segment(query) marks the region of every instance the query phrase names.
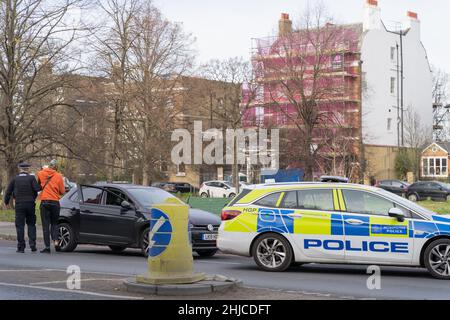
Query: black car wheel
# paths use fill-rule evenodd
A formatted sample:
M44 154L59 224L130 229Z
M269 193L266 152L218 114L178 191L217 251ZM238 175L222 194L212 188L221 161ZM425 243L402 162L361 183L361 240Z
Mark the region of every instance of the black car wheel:
M151 228L146 228L142 233L140 239L141 248L142 254L146 257L148 257L149 236L150 229Z
M115 253L119 253L123 252L126 248L127 247L119 246L110 245L109 248Z
M435 278L445 280L450 280L450 239L439 239L429 244L426 249L424 255L424 259L425 265L431 275Z
M201 256L202 257L210 257L214 256L217 252L219 250L215 249L211 249L213 250L196 250L197 254Z
M273 233L267 233L257 239L252 248L252 255L257 265L263 270L273 272L278 272L286 270L291 264L293 260L293 253L289 243L283 236Z
M74 251L77 246L77 244L74 230L72 226L70 224L66 223L62 223L57 226L58 230L58 237L60 244L59 248L61 252L70 252Z
M417 202L419 199L418 195L414 193L408 195L408 200L415 202Z

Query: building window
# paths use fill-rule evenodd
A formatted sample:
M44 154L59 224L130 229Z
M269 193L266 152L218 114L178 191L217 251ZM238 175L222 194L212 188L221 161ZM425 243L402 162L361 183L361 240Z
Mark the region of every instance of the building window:
M390 92L391 94L395 94L395 89L396 81L395 77L391 77L390 80Z
M177 165L177 176L180 177L185 177L186 175L186 167L184 163Z
M331 57L332 61L332 69L335 70L339 70L343 68L343 58L341 54L336 54L338 55L334 55Z
M390 131L392 130L392 118L388 118L387 121L387 130Z
M257 126L262 126L264 125L265 113L264 107L256 107L255 110L255 121Z
M439 176L444 177L448 176L448 158L442 157L427 157L422 159L422 176L427 177L432 177Z
M395 55L396 49L395 47L391 47L390 50L390 57L391 61L395 61Z

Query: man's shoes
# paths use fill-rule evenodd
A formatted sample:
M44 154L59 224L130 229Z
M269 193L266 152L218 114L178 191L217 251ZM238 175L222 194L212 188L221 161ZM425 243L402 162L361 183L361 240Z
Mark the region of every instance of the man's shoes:
M50 248L44 248L44 249L39 252L41 253L45 253L50 254L51 252Z
M31 247L31 252L36 252L37 250L37 248L35 247Z
M18 248L16 252L19 253L25 253L25 250L20 248Z

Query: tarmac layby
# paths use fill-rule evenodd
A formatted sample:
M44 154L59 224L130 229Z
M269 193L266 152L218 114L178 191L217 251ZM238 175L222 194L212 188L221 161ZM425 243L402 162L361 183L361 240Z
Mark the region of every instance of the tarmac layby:
M450 299L449 282L432 279L425 269L388 267L381 267L380 289L368 289L367 283L370 276L365 266L324 265L310 264L299 267L293 267L283 273L269 273L258 270L252 259L221 254L211 258L203 258L195 257L194 267L197 272L223 275L243 280L243 287L223 293L214 293L207 296L192 296L187 299L228 299L241 300L313 299ZM144 273L146 269L146 261L136 250L128 250L120 254L114 254L108 248L89 246L82 246L71 254L59 253L48 255L31 253L28 249L24 255L15 252L15 242L0 239L0 299L66 299L70 300L87 299L129 299L133 300L150 299L177 299L177 297L147 296L128 293L123 286L123 280ZM81 289L69 289L67 285L68 276L67 271L76 266L81 270Z

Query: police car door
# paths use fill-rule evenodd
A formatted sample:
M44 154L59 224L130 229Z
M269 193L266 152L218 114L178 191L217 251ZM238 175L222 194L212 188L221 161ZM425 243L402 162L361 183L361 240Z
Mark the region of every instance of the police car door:
M296 245L307 258L311 258L314 261L345 261L345 250L342 215L339 211L339 205L337 197L337 190L329 189L306 189L297 191L297 208L293 214L294 222L294 231L292 236Z
M396 218L389 216L389 211L393 208L397 207L403 211L405 210L393 202L393 201L365 190L342 189L338 190L341 207L345 212L343 215L346 253L344 258L349 262L369 262L393 264L398 263L403 264L407 264L412 261L414 245L413 240L409 235L410 233L409 219L408 218L401 222Z

